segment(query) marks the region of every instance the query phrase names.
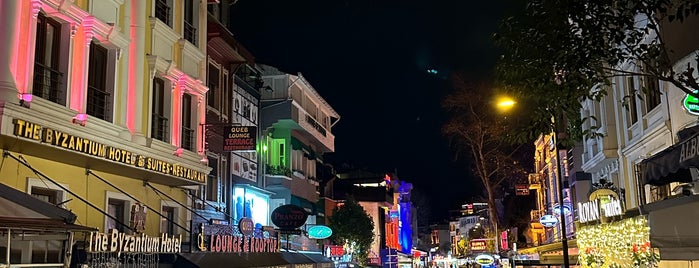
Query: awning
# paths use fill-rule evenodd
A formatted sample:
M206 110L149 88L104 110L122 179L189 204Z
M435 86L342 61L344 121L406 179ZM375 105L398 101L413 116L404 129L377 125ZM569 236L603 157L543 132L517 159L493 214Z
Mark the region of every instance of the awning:
M690 137L658 153L647 159L643 160L640 164L640 172L643 183L657 186L664 185L674 182L691 182L691 176L689 168L695 167L699 167L699 138L699 134L695 134Z
M1 183L0 184L0 229L47 231L67 232L68 231L95 231L97 229L74 224L77 218L77 216L71 212L55 205L36 198L28 194Z
M310 259L317 264L318 264L317 267L322 268L328 268L335 267L334 262L334 261L328 258L321 254L315 254L305 253L304 255Z
M308 254L287 252L271 253L217 253L199 252L197 253L180 253L174 265L176 267L208 268L209 267L220 267L224 264L229 267L251 268L258 267L291 267L295 264L321 264L316 267L333 267L333 265L325 265L334 263L330 260L319 254Z
M643 208L649 211L648 219L650 230L650 240L652 246L659 249L662 259L667 260L686 260L695 259L699 254L699 230L697 227L699 224L699 195L694 195L690 196L683 196L657 202L648 205ZM682 215L680 220L676 215Z

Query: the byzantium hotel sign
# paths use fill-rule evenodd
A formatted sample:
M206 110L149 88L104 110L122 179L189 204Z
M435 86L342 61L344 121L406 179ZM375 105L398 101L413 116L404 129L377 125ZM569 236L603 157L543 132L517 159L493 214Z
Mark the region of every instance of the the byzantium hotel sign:
M101 158L148 170L189 180L202 183L206 182L207 174L173 163L142 155L120 148L106 145L87 138L77 136L58 130L46 127L20 119L14 119L14 135L25 138L42 142L42 143L62 148L67 150L82 153L94 157Z
M159 237L153 237L142 234L135 234L133 235L121 233L113 228L110 233L91 232L88 237L87 252L99 253L100 252L135 253L177 253L181 252L181 235L173 235L163 234Z

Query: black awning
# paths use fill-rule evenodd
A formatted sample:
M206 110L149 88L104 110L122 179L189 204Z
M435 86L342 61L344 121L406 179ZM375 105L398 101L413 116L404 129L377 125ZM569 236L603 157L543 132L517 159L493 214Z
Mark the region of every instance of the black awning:
M334 261L328 258L321 254L318 254L304 253L305 256L312 260L319 265L316 267L325 268L335 267L334 262Z
M689 168L694 167L699 167L699 133L694 135L658 153L647 159L643 160L640 164L640 174L644 185L647 184L658 186L668 184L672 182L691 182L692 178L690 173Z
M279 267L289 267L293 264L334 263L321 255L312 257L308 256L313 254L307 254L286 252L274 253L220 253L198 252L196 253L180 253L174 266L179 267L205 268L226 266L231 267L251 268L258 267L268 267L272 266Z

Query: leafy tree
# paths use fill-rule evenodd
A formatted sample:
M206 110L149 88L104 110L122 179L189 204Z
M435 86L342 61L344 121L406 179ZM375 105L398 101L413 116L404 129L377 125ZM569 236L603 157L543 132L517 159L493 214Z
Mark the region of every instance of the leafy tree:
M341 207L333 209L333 213L329 220L329 226L333 232L331 239L336 243L340 245L347 245L354 249L354 256L360 264L365 264L367 261L368 254L375 235L374 232L374 224L372 219L362 207L358 203L354 198L349 197Z
M531 121L527 123L518 138L530 140L551 130L550 117L570 119L570 122L559 122L558 130L565 128L572 138L596 136L595 127L585 133L579 129L580 101L586 99L598 99L607 94L607 88L613 77L638 76L668 82L688 94L692 94L699 89L696 73L698 58L679 69L672 69L677 60L697 49L697 42L687 44L686 38L695 34L685 34L681 31L694 30L699 21L694 15L699 11L699 3L693 0L617 0L595 1L559 0L534 0L523 3L522 12L506 17L501 24L501 30L495 35L496 43L505 51L497 67L498 80L501 88L516 94L530 109ZM624 98L636 96L642 99L643 88ZM667 38L660 28L675 34L675 38Z
M469 83L456 76L453 81L456 91L444 99L443 106L450 114L450 118L443 127L443 133L450 138L451 147L455 150L457 159L462 156L466 157L474 176L478 178L483 186L488 208L488 215L491 223L497 223L499 215L496 200L501 192L501 185L505 180L514 179L522 175L522 170L513 156L518 148L507 141L508 131L508 120L502 115L497 113L492 104L495 99L494 92L489 84L483 83ZM492 224L492 235L497 234L497 224Z

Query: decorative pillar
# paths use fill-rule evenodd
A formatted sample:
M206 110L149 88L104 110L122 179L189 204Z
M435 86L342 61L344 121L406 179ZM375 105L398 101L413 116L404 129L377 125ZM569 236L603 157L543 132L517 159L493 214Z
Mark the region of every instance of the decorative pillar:
M23 66L24 72L17 73L18 92L23 93L32 93L34 74L36 45L37 19L43 3L39 0L32 0L29 4L31 15L29 21L24 24L21 23L17 26L20 26L23 34L19 34L20 51L19 51L17 56L26 60L16 62L19 70L19 65Z
M74 44L73 63L71 67L71 83L69 86L70 96L69 98L70 102L69 107L79 113L85 113L86 109L88 84L88 74L90 51L90 46L94 35L93 32L94 18L90 16L85 18L79 27L74 39Z
M182 97L184 92L182 83L179 78L171 83L172 87L171 94L172 98L171 115L171 126L170 124L171 134L170 143L176 147L180 147L181 133L181 109Z
M147 119L144 125L144 118L149 118L150 111L146 109L149 105L144 105L144 100L149 98L151 90L149 87L152 81L144 81L148 74L144 68L145 56L145 42L146 16L146 1L140 0L131 0L130 5L130 35L128 71L128 92L126 108L126 127L133 133L137 135L143 135L147 133Z
M205 132L206 126L204 125L206 122L206 106L202 96L198 94L197 99L197 104L196 117L197 119L195 123L196 135L196 147L195 145L196 150L201 156L206 157L205 146Z
M17 89L15 79L17 57L16 52L19 46L18 42L18 38L16 30L18 27L18 17L20 5L18 1L0 1L0 23L2 23L3 30L0 33L0 38L4 45L0 46L0 100L12 100L18 102L17 93Z

